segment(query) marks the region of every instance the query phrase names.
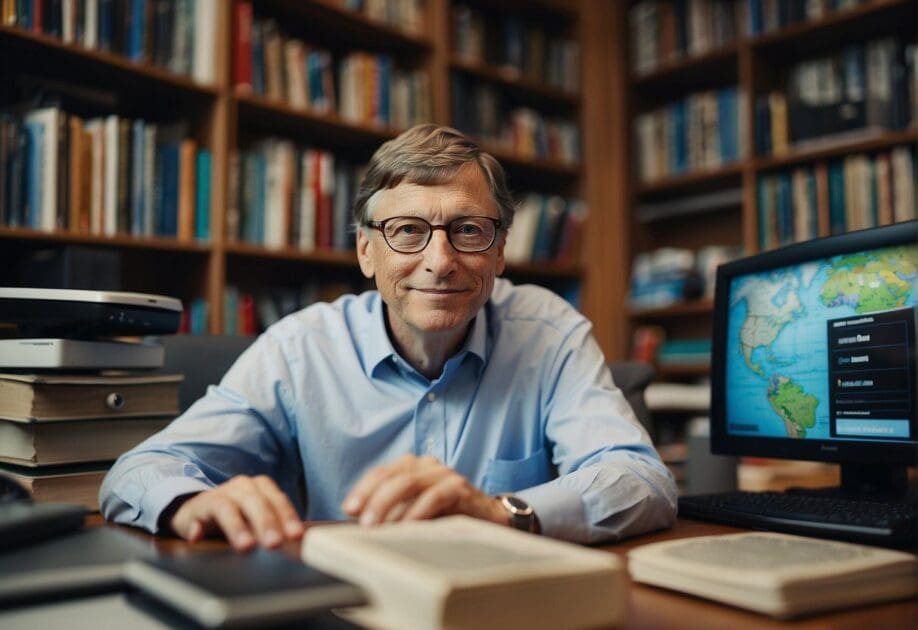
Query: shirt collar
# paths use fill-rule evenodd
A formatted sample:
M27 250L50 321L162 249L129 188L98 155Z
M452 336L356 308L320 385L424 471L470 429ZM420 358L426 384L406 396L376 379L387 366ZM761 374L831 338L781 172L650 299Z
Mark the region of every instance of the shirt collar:
M385 307L381 296L377 293L370 310L368 324L364 331L363 349L364 365L364 370L367 376L372 378L381 364L394 358L397 353L389 337L385 322ZM455 356L467 353L479 359L479 373L487 360L488 334L488 308L486 304L478 313L472 323L471 331L462 347Z

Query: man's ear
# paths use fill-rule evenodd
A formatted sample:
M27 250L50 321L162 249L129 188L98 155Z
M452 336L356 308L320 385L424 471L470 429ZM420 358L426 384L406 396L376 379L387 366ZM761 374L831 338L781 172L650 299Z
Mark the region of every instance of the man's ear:
M374 264L372 252L373 244L367 233L366 229L358 226L356 236L356 249L359 265L364 276L369 279L373 278L375 274Z

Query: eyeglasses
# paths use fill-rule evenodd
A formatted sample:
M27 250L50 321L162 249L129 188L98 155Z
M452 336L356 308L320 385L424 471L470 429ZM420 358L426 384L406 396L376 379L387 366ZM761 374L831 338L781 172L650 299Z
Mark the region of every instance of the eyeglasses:
M501 226L501 221L490 217L478 216L466 216L455 219L444 225L434 225L419 217L407 216L400 216L386 219L382 221L365 221L364 226L379 230L390 248L399 253L409 254L423 251L429 243L434 230L441 229L445 231L449 242L456 251L464 253L478 253L489 249L495 241L498 230Z

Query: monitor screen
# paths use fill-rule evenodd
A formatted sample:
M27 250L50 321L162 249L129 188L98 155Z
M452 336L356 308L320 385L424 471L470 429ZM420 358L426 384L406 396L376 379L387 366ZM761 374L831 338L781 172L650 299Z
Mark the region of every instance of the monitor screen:
M712 444L714 452L844 462L914 464L918 453L918 402L916 398L916 299L918 295L918 223L911 222L806 242L724 265L718 270L712 364Z

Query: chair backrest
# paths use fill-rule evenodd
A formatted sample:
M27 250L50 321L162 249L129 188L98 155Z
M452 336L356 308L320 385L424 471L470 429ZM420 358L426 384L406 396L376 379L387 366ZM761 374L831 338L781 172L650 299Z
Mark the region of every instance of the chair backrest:
M165 349L164 364L161 372L183 374L185 378L179 390L179 399L180 411L183 412L206 393L208 385L217 384L239 356L254 341L255 337L227 335L173 335L161 337L160 341Z
M644 395L646 387L651 383L655 375L653 367L646 363L630 361L631 362L617 362L609 365L613 380L617 387L621 390L634 411L638 419L653 438L653 422L645 401Z

